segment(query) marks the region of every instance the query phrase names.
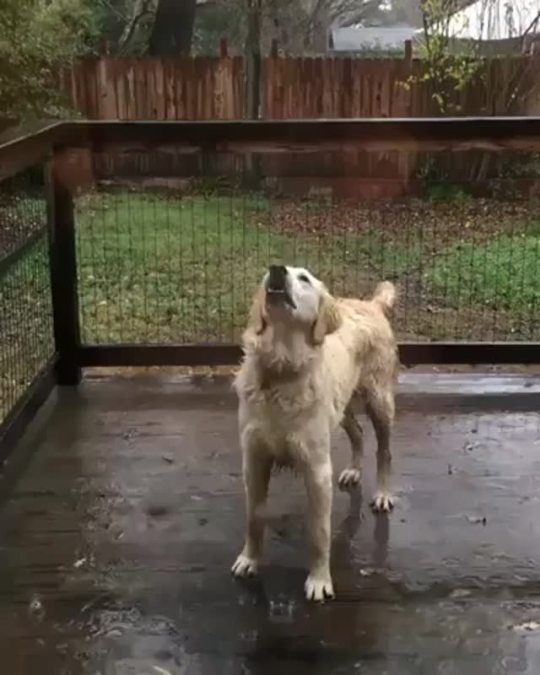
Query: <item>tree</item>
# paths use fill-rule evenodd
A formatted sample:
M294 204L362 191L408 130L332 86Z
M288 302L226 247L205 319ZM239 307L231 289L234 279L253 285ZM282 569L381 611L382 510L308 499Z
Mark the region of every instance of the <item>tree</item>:
M455 92L463 90L474 78L478 70L480 63L478 57L478 44L471 42L465 44L459 53L454 53L451 47L453 37L450 31L450 23L453 15L460 7L457 0L422 0L421 6L423 29L423 40L421 44L421 54L423 61L424 69L421 75L411 80L412 83L421 83L430 87L433 99L442 113L453 112L450 108Z
M54 78L57 67L67 65L78 55L87 51L94 37L95 22L88 0L3 0L0 4L0 116L5 120L18 120L30 116L37 116L41 119L59 114L62 110L59 97L54 86Z
M272 24L275 35L285 51L291 53L322 53L326 52L328 45L329 32L332 26L337 25L344 27L351 26L376 18L380 18L383 0L267 0L263 10L266 16L266 20Z
M153 23L155 12L155 0L107 0L99 0L101 34L109 42L109 47L113 52L138 54L146 52L148 47L148 39Z
M247 26L245 7L245 0L222 0L218 2L210 2L198 5L195 18L192 48L192 53L205 55L218 53L220 40L225 37L232 51L238 53L242 53L245 45Z
M452 32L451 21L456 12L470 4L472 0L422 0L423 24L423 38L422 53L424 70L421 75L410 78L409 85L427 86L441 114L462 114L459 92L476 87L484 89L485 115L502 115L523 114L524 104L538 89L538 81L533 62L523 61L520 68L506 69L504 76L492 77L494 65L500 71L501 60L485 60L480 57L482 40L458 40ZM467 180L472 182L484 179L498 160L493 152L480 152L469 158ZM500 0L482 0L475 16L479 26L486 26L488 14ZM436 157L438 175L443 175L449 165L454 161L451 155ZM513 22L512 12L506 12L506 21ZM513 33L509 22L508 33ZM473 112L478 115L478 108Z
M149 42L149 53L155 56L190 54L196 6L196 0L158 0Z
M245 47L246 69L246 85L247 117L256 119L259 115L260 96L261 58L261 10L262 0L247 0L247 29Z
M287 54L321 54L327 51L330 28L336 24L346 26L376 18L382 19L384 0L262 0L257 7L261 29L261 53L267 54L272 40L277 40L281 50ZM251 0L225 0L210 1L198 4L195 23L194 40L196 50L200 53L217 52L220 37L227 37L233 50L243 53L250 19L253 15Z
M217 54L220 39L226 36L233 51L243 54L250 23L254 19L250 0L97 0L103 35L110 39L112 52L142 54ZM335 24L347 26L369 20L377 19L383 22L393 16L385 6L389 0L262 0L257 5L258 20L261 27L261 53L268 53L271 41L277 39L283 51L289 54L323 53L327 50L329 29ZM407 5L408 0L391 0L395 3ZM416 7L419 0L412 0Z
M453 20L455 13L474 3L470 0L422 0L423 36L421 47L421 55L424 65L424 70L421 76L414 78L412 82L425 84L431 88L431 96L442 113L461 112L455 103L456 98L455 93L463 90L484 76L485 64L481 57L483 45L490 42L482 39L491 35L488 28L492 21L489 17L494 14L498 17L503 15L507 34L511 36L516 30L511 2L507 0L483 0L474 7L474 20L480 35L479 39L463 39L454 33ZM489 89L487 81L477 83L486 86L486 99L491 99L488 114L507 114L530 93L528 69L523 69L524 77L510 78L507 85ZM522 44L522 50L531 25L516 40Z
M155 56L167 56L183 54L189 54L191 51L196 10L199 5L205 6L204 0L99 0L101 26L103 34L110 40L112 51L124 54L149 54Z

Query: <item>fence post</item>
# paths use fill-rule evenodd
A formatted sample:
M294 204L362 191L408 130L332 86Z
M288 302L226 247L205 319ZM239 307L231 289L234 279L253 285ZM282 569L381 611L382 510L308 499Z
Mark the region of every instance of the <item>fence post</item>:
M220 57L223 58L228 58L228 43L226 38L221 38L220 41Z
M413 73L413 47L412 40L409 39L404 41L404 53L405 75L405 82L408 82L408 90L407 88L408 95L407 116L409 117L413 116L413 98L417 89L411 81ZM411 154L407 152L407 163L411 162Z
M81 370L79 364L80 335L75 237L74 208L72 195L62 176L61 166L62 154L54 153L47 163L46 171L48 231L49 237L49 261L52 301L54 337L57 357L56 370L57 385L77 386L81 379Z
M404 59L408 67L412 66L413 53L412 44L412 40L409 39L404 41Z

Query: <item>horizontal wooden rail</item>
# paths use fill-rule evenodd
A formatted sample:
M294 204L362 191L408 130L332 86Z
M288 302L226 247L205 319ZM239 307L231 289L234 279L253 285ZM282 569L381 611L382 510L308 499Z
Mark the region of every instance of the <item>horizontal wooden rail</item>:
M65 132L65 124L60 122L49 125L36 132L25 135L0 145L0 181L30 167L42 164L51 153L55 144Z
M181 147L190 152L206 151L251 153L256 152L297 152L367 150L418 150L461 151L474 149L490 151L540 149L540 117L492 117L488 118L446 118L293 120L217 121L76 121L56 123L37 132L0 145L0 180L44 161L47 156L57 148L84 147L95 150L140 148L149 151L163 145Z
M361 150L448 150L461 151L474 149L494 151L509 150L528 150L540 148L540 117L491 118L368 119L216 121L186 122L164 121L101 121L69 123L65 125L63 142L68 145L82 145L102 149L107 146L148 148L163 145L177 145L193 151L205 151L251 153L259 151L268 153Z
M148 366L167 366L234 365L239 363L242 355L240 347L236 344L142 345L120 344L114 345L84 345L79 350L78 362L81 367ZM535 364L540 363L540 343L498 342L493 343L483 342L470 343L464 342L407 342L399 345L400 359L403 364L409 366L424 364Z

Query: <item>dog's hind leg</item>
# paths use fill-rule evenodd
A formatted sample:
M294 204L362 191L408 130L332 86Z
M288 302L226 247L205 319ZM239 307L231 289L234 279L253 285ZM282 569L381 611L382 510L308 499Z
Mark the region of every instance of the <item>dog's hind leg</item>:
M361 476L361 465L363 453L363 430L356 418L350 402L346 408L341 424L349 439L351 446L352 457L350 467L343 470L339 477L338 482L341 489L345 489L356 485L360 482Z
M377 489L371 504L373 511L378 512L389 512L393 507L393 499L389 489L391 467L390 434L394 416L394 397L392 391L381 389L375 389L366 392L366 411L373 424L377 440Z
M244 453L244 459L243 472L245 489L247 524L245 546L233 565L232 572L235 576L252 576L257 573L259 560L261 555L264 536L264 509L268 492L268 487L272 465L271 457L262 452L248 448Z

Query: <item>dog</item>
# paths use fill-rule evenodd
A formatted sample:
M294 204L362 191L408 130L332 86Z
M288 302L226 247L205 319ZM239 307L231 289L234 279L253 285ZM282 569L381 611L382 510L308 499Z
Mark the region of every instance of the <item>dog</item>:
M388 512L394 507L389 485L391 459L390 435L394 414L394 392L398 368L397 345L388 319L396 297L395 287L389 282L380 283L371 300L334 298L322 282L304 268L271 265L255 295L242 341L244 357L234 382L239 401L238 419L246 502L247 527L244 547L231 569L236 577L256 575L262 549L264 530L264 510L271 472L275 467L290 466L303 476L308 497L308 523L311 545L309 574L305 583L305 595L310 600L321 601L334 596L330 565L332 490L333 474L330 444L331 432L341 424L349 439L352 450L352 462L339 476L340 488L352 487L360 482L363 449L362 429L355 417L352 406L353 394L363 398L377 438L377 489L371 504L374 512Z

